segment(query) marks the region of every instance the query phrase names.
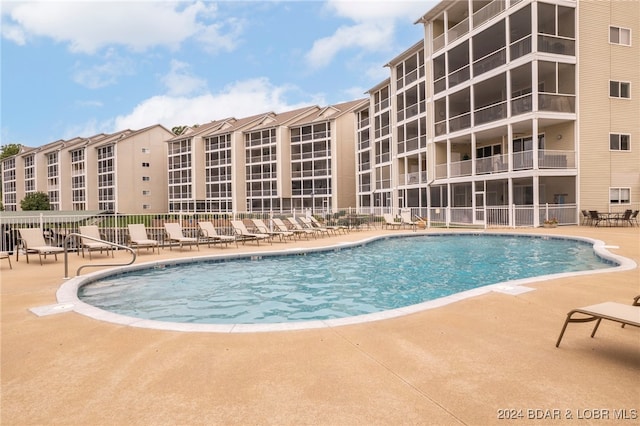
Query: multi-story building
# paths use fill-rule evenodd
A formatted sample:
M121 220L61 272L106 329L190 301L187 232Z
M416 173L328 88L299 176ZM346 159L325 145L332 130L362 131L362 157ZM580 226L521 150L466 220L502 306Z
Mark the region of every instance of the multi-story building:
M158 213L167 211L166 151L165 140L174 135L160 124L139 130L126 130L110 134L100 134L90 137L56 141L37 148L22 147L21 152L2 161L3 203L5 209L9 211L21 210L20 202L27 194L40 191L48 195L52 210L96 210L112 212L141 213Z
M640 151L631 147L640 137L640 49L631 36L640 32L640 2L500 0L486 1L442 1L416 22L424 25L425 39L389 62L391 78L370 90L370 111L358 110L357 118L359 175L358 200L361 207L417 208L421 215L448 222L535 226L551 214L564 223L577 223L580 210L618 210L638 207L640 199ZM381 100L391 99L390 132L385 130L387 115ZM386 133L390 133L392 144L386 151ZM377 121L369 124L367 114ZM361 140L368 133L370 141Z
M288 211L294 208L328 209L355 205L355 158L353 109L367 101L361 100L325 107L311 106L277 114L272 112L240 119L231 118L201 125L167 141L169 156L169 211L222 212L246 212Z

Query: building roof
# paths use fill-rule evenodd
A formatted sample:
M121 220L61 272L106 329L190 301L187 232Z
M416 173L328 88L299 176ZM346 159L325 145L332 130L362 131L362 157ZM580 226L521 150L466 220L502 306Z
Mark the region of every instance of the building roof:
M335 119L343 115L352 111L358 107L369 102L368 98L364 98L362 99L336 104L320 109L314 113L307 116L303 117L296 121L290 123L289 126L296 126L314 123L315 122L325 121Z
M405 59L408 55L412 54L419 50L424 49L424 38L407 49L398 55L388 62L385 66L392 66L400 62Z

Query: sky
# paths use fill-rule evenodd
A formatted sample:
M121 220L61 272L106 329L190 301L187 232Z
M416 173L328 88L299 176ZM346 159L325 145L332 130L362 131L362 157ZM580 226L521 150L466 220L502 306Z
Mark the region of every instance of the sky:
M312 105L325 106L366 97L365 92L389 76L386 63L422 39L424 28L415 22L438 1L355 0L257 1L60 1L21 2L2 0L1 5L1 64L0 145L15 143L35 147L55 141L162 124L169 129L175 126L200 124L229 117L239 118L272 111L277 113Z

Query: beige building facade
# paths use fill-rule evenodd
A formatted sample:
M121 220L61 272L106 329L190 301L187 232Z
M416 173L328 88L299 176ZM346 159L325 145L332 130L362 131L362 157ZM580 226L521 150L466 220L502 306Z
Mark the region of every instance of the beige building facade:
M19 211L21 200L28 194L41 191L48 195L52 210L99 211L138 214L167 212L166 149L165 140L174 135L160 124L139 130L125 130L110 134L101 134L90 137L56 141L37 148L22 147L21 152L1 162L4 208L8 211Z
M344 206L355 206L355 154L353 109L368 102L359 100L324 107L312 106L279 113L271 112L241 119L231 118L198 126L168 140L168 162L169 212L277 212L295 209L328 210Z
M635 146L640 138L640 49L633 39L640 29L640 2L498 0L490 1L463 1L442 1L417 21L424 26L425 38L389 62L390 78L369 90L370 105L357 111L358 167L358 202L360 209L413 209L415 214L437 221L479 225L536 226L552 216L562 223L579 223L582 210L618 211L640 207L640 151Z

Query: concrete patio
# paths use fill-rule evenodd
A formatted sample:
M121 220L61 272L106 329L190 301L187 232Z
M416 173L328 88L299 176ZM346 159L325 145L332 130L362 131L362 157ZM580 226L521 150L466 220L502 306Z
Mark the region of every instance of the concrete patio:
M282 425L515 424L638 424L640 413L640 329L603 321L595 338L589 338L593 324L570 324L560 348L554 346L568 310L605 301L628 303L640 292L640 269L542 281L528 286L537 290L516 295L491 293L407 316L356 325L310 330L255 333L189 333L135 328L103 322L71 312L39 317L28 309L56 303L55 292L64 280L64 261L48 258L42 267L34 256L31 263L13 258L11 271L6 260L0 260L2 286L1 425L130 425L267 424ZM640 263L640 228L562 227L521 232L585 236L605 241L610 251ZM174 257L276 249L280 247L323 245L345 240L359 240L375 234L398 232L377 230L293 243L225 248L201 246L200 252L163 249L159 255L141 251L139 262ZM72 272L82 263L82 257L70 255ZM111 261L110 257L95 255L92 262ZM125 259L127 254L118 252L115 259Z

